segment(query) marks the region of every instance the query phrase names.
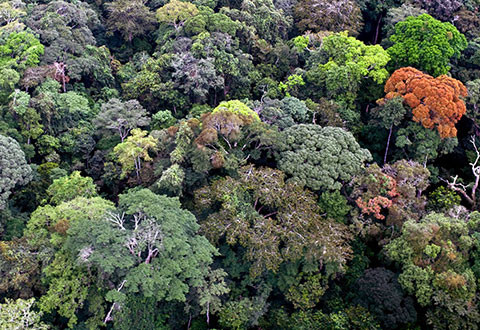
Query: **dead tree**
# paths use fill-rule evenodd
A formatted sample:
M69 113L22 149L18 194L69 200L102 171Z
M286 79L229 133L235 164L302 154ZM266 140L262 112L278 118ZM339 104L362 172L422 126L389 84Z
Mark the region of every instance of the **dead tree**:
M462 183L458 182L458 175L451 177L452 181L443 179L440 180L446 182L448 187L452 190L459 193L471 206L474 210L476 207L477 199L476 194L480 180L480 167L479 163L480 159L480 153L478 148L476 145L475 137L473 135L471 138L471 142L474 148L476 155L475 161L470 164L472 172L475 178L474 182L467 185ZM470 194L468 191L470 186L471 188Z

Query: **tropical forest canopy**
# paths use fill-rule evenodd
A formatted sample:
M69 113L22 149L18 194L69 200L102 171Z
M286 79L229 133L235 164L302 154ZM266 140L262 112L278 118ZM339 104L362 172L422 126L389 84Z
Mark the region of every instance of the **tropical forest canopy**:
M322 329L479 329L480 321L480 0L0 0L0 329L272 329L299 330Z

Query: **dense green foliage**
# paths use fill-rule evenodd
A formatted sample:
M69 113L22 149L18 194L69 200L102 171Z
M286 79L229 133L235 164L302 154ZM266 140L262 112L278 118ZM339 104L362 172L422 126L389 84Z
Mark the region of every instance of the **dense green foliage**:
M31 178L31 169L26 162L24 153L21 149L17 141L11 138L0 135L0 165L1 163L0 172L0 210L5 209L9 197L13 189L17 185L22 185L28 183Z
M467 43L466 38L450 23L438 21L427 14L423 14L417 17L410 16L404 21L400 22L395 25L395 33L389 38L393 42L393 46L387 49L388 53L392 58L392 65L396 68L408 66L412 66L435 76L447 73L450 69L449 62L450 58L460 56L462 50L466 49Z
M292 176L294 180L314 190L340 189L342 182L347 182L359 173L365 161L371 160L371 156L368 150L361 149L352 134L340 128L328 127L323 128L317 125L307 124L293 125L284 131L278 143L278 165L279 169Z
M0 0L0 330L7 329L236 329L337 330L356 329L480 329L480 104L480 1L467 0Z

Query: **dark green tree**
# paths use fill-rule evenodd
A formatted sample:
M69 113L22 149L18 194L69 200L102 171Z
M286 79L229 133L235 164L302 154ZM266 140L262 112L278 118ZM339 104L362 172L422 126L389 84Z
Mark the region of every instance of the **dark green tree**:
M279 169L292 176L295 181L314 190L332 190L339 189L343 183L350 181L352 177L361 171L365 162L371 160L371 155L368 150L360 148L352 134L340 128L328 127L323 128L317 125L309 124L299 124L291 127L283 131L277 147L278 152L277 156Z
M211 58L197 60L190 52L186 52L174 56L171 64L174 71L172 75L177 89L183 91L184 94L192 100L192 103L202 103L206 101L210 91L214 94L216 90L222 90L224 86L224 79L216 74L215 66Z
M88 45L93 46L97 43L93 32L102 26L97 13L85 2L79 1L74 3L57 0L35 6L25 22L27 26L40 36L40 41L45 47L45 53L42 59L42 64L53 65L56 71L56 76L63 82L63 86L67 82L69 74L78 77L82 72L82 66L76 63L84 54ZM75 72L73 68L78 68L80 72Z
M254 109L260 114L260 118L265 122L277 126L281 131L296 124L307 123L312 121L313 113L304 102L294 97L287 97L281 100L278 100L266 98L261 102L254 102Z
M423 127L421 124L410 122L405 128L401 128L398 130L395 142L395 146L400 149L403 153L397 153L397 158L409 158L425 165L435 160L439 155L451 153L458 144L458 141L456 137L442 139L437 131L434 131Z
M155 20L154 15L146 5L144 0L116 0L105 5L108 12L108 17L107 24L109 32L114 32L118 31L124 39L131 43L134 37L141 36L154 29L154 24Z
M395 97L386 101L386 102L374 110L373 114L379 121L382 127L389 130L383 162L384 164L387 162L387 158L391 140L392 134L394 127L401 124L407 112L407 111L403 104L403 98L399 97Z
M338 32L347 31L353 35L358 35L363 25L361 11L356 1L348 0L337 0L333 1L317 0L309 0L307 1L299 1L295 7L294 15L297 27L302 31L309 30L316 32L323 31L329 31Z
M456 0L441 0L443 1L435 0L414 0L413 3L426 10L430 14L437 19L443 21L451 21L456 12L462 7L464 1Z
M99 219L90 219L93 221L77 221L71 225L65 245L66 249L78 256L77 264L96 268L101 278L110 278L117 283L115 288L110 290L106 297L113 305L106 317L105 322L115 319L115 310L124 305L129 294L139 293L147 298L151 297L157 301L177 301L184 302L190 289L200 285L203 278L207 277L208 265L212 263L216 250L204 237L197 234L199 227L193 214L182 208L178 199L155 194L146 189L136 189L120 195L118 209L107 213Z
M416 320L417 314L412 297L406 295L398 281L398 274L381 267L379 268L367 269L362 276L356 282L354 286L355 295L354 302L355 303L368 309L381 323L383 327L392 329L404 325L413 324Z
M240 9L236 9L222 8L221 12L233 19L245 23L255 36L250 37L254 40L258 39L259 42L266 41L271 44L282 39L285 39L292 24L291 18L283 14L283 11L276 8L272 0L243 0L240 5Z

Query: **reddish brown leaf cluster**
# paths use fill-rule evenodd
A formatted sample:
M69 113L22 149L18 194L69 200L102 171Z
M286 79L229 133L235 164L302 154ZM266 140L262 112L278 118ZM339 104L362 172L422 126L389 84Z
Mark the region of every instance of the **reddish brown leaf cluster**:
M396 197L398 194L396 188L396 181L391 177L387 175L384 175L375 180L374 180L378 185L382 189L378 189L377 193L383 193L389 197L386 197L379 195L369 198L367 196L367 201L363 201L362 197L358 197L356 201L357 206L360 208L363 214L372 214L377 219L381 220L385 219L385 216L381 214L382 209L386 209L390 208L393 204L392 198Z
M385 88L386 95L384 99L379 100L378 103L382 103L387 99L391 99L398 96L403 97L405 103L412 108L413 120L420 123L426 128L432 129L436 127L442 138L455 137L457 133L455 125L466 111L466 107L464 101L459 98L467 96L467 89L460 81L444 75L435 78L411 67L405 67L395 71L386 83Z
M33 88L44 82L48 77L62 83L63 90L66 91L65 84L70 81L70 77L66 73L66 65L63 63L55 62L54 64L35 67L29 68L26 70L21 82L22 86L28 90L29 88Z

